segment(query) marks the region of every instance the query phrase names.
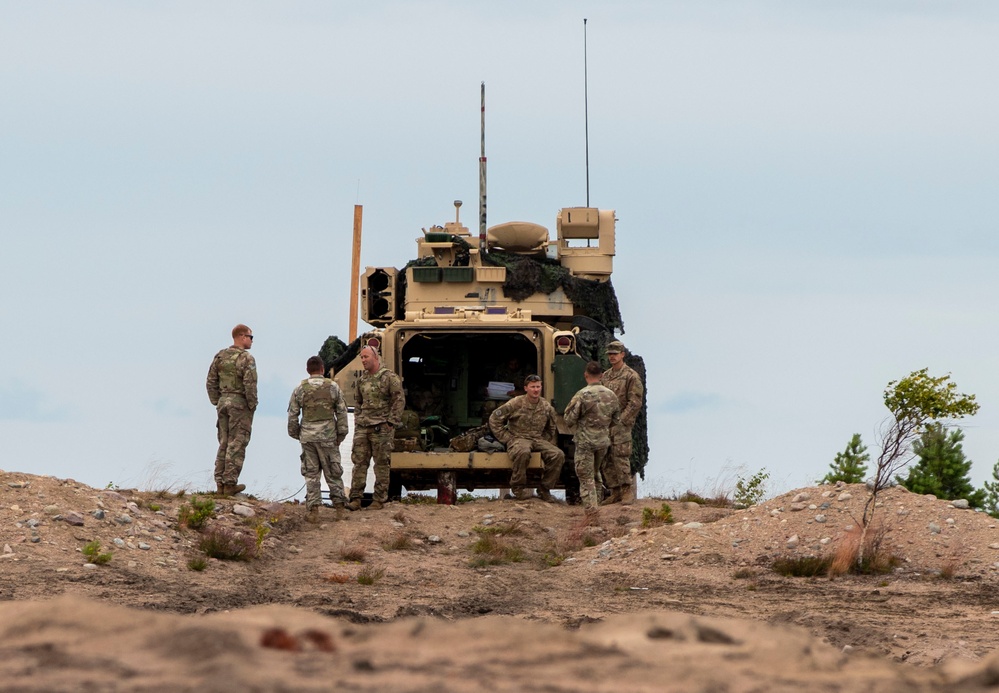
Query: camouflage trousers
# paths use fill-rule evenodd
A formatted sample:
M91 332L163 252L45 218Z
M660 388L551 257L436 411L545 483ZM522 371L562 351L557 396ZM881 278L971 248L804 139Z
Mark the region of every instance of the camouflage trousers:
M310 509L321 504L321 496L320 473L324 476L330 492L330 498L334 506L344 506L346 502L342 477L343 473L339 448L334 441L330 442L312 442L302 443L301 472L306 481L306 508Z
M543 464L543 476L540 488L548 490L554 488L560 477L562 467L565 459L563 451L553 444L546 440L538 439L515 438L506 445L512 466L510 485L511 490L516 491L526 488L527 480L527 472L532 452L540 452Z
M351 460L353 467L350 491L350 500L360 500L363 496L370 460L374 458L374 469L375 481L373 495L373 501L387 502L390 471L390 458L394 442L394 427L386 422L373 426L355 426L352 447Z
M576 444L574 459L576 473L580 483L580 498L584 508L597 508L600 500L596 492L595 471L603 466L605 460L609 455L609 441L607 445L595 447L583 444Z
M254 412L247 408L223 402L218 405L217 434L219 443L214 472L214 477L217 484L226 485L236 485L244 463L245 451L251 436L251 429Z
M603 464L600 468L600 472L606 486L611 489L631 484L631 478L632 431L630 427L618 426L611 433L612 442L609 453L606 457Z

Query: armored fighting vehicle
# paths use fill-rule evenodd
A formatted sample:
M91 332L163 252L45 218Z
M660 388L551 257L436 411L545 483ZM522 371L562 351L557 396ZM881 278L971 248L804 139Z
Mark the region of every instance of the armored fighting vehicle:
M570 503L579 495L573 464L571 435L561 416L571 397L584 385L583 370L589 359L606 362L604 347L623 326L611 281L615 243L615 211L584 207L560 209L555 219L557 237L551 241L548 229L535 223L513 222L496 225L476 237L460 222L460 201L455 201L455 221L425 229L417 242L417 258L401 270L393 267L367 267L361 278L361 318L373 327L331 359L331 336L323 350L349 405L353 404L354 382L363 370L357 352L367 344L379 350L383 365L401 375L407 400L403 428L397 432L391 463L390 498L406 492L437 489L439 503L454 503L457 490L505 488L510 479L510 460L500 445L490 441L487 425L490 412L520 391L525 375L541 374L544 394L559 415L559 445L568 453L561 482ZM640 418L634 470L640 472L647 456L644 415ZM529 486L540 481L541 457L535 452L528 471ZM645 372L640 358L633 357L631 363Z

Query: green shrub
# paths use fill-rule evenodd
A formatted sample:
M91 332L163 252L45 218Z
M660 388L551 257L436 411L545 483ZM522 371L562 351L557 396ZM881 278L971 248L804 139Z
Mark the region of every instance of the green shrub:
M82 552L90 564L103 565L109 563L113 557L111 553L100 553L101 543L98 539L88 543L83 547Z
M385 570L381 568L374 568L370 566L366 566L358 573L357 580L358 583L364 585L372 585L384 576Z
M733 499L736 505L747 507L756 505L762 501L766 494L766 481L769 477L769 473L764 469L762 469L747 480L741 477L738 478Z
M801 557L781 557L774 561L771 568L779 574L789 577L815 577L821 575L828 574L833 560L831 556L803 556Z
M189 560L187 564L190 569L196 571L202 571L206 569L208 562L205 556L195 556Z
M185 504L181 506L178 512L178 520L180 524L189 528L197 530L203 528L208 519L214 516L215 507L215 503L214 499L195 495L191 499L189 504Z
M663 503L659 510L647 507L643 509L642 516L642 527L647 528L661 526L665 524L671 524L674 522L669 504Z

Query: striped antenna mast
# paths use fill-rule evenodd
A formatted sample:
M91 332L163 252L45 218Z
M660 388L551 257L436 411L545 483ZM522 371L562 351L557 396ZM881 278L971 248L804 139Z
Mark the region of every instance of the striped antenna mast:
M484 81L481 84L481 133L480 137L481 151L479 161L479 234L480 252L486 252L486 222L487 218L486 205L486 168L485 139L485 86Z
M587 57L586 48L587 44L586 35L586 29L587 19L583 18L584 32L584 129L585 151L586 194L586 206L590 207L589 163L588 140L588 86Z

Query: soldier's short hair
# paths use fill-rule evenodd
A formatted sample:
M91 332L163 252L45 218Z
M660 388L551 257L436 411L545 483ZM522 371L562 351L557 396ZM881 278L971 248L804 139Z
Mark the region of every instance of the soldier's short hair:
M310 356L307 361L306 368L307 366L307 372L311 374L316 373L321 373L325 371L325 365L322 359L318 356Z
M596 377L602 377L603 371L602 366L598 362L594 361L589 361L585 367L585 374Z
M539 375L534 374L528 375L525 379L525 383L536 382L541 382L542 378Z
M249 334L251 330L249 327L243 324L237 324L232 330L232 335L233 339L243 335Z

